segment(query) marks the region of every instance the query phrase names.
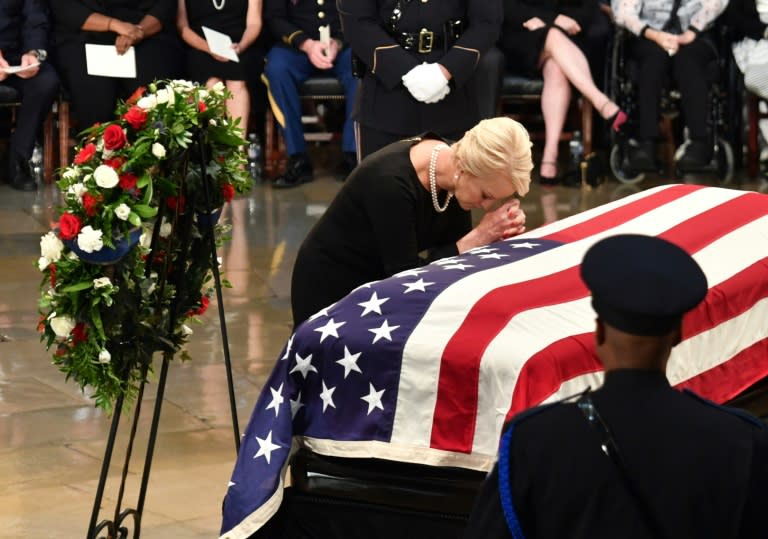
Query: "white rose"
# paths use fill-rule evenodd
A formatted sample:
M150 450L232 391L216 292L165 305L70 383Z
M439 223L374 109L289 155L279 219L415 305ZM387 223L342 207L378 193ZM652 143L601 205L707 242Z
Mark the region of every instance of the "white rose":
M200 100L204 100L209 94L209 92L205 89L200 89L198 92L198 96Z
M163 222L160 228L159 234L161 238L166 238L171 234L172 230L172 224L168 222L167 222L163 218Z
M224 92L225 86L223 82L222 81L218 81L212 86L210 90L215 93L220 94Z
M70 181L77 179L80 175L80 171L78 167L74 166L66 168L62 174L62 178Z
M41 256L47 258L49 261L54 262L58 261L61 257L62 252L64 248L64 245L54 232L51 231L41 237L40 244L41 252Z
M193 334L194 333L192 329L188 326L186 324L182 324L181 329L181 331L184 336L188 336Z
M155 142L152 146L151 150L153 155L158 158L163 158L166 154L166 150L162 144Z
M81 181L72 185L68 188L67 192L77 198L77 199L81 204L82 202L83 195L87 192L87 188L85 186Z
M217 126L215 119L210 119L209 121L209 125L214 126L214 127Z
M102 237L104 233L100 230L95 230L89 225L84 227L83 227L77 237L77 243L80 249L81 249L85 252L90 253L101 250L103 246L103 242Z
M97 278L93 280L93 285L96 289L105 287L112 286L111 280L107 277L100 277L102 278Z
M141 246L145 248L149 248L151 245L151 233L144 231L140 236L139 242Z
M99 165L94 171L93 175L97 185L103 188L112 188L118 185L119 181L119 177L116 171L111 167L107 165Z
M173 90L170 86L157 91L157 104L163 104L167 103L171 105L175 102L175 95Z
M51 261L47 258L45 256L41 256L38 261L38 267L41 272L46 270L49 265L50 265Z
M75 327L75 321L69 316L56 316L50 320L50 324L55 334L59 337L67 337Z
M111 360L111 355L109 351L105 349L104 349L100 351L98 358L99 363L109 363Z
M127 220L130 215L131 211L130 207L125 204L126 203L122 203L116 208L115 208L114 212L117 217L122 220Z
M137 106L141 108L146 111L152 110L156 107L157 103L157 99L155 95L151 94L140 98L137 102Z

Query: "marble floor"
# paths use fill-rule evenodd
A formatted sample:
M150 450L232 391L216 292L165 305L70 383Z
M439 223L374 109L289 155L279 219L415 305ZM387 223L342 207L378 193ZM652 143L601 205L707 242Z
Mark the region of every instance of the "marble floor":
M53 367L35 329L37 318L39 236L47 231L55 217L56 192L54 186L45 186L35 193L18 192L0 184L0 274L5 276L0 282L0 538L85 538L111 421ZM290 331L289 285L292 265L299 244L341 186L329 173L335 163L332 148L316 147L316 181L293 190L272 190L268 183L257 185L250 194L234 200L225 217L233 224L233 241L222 250L223 268L233 288L225 291L224 299L240 430L244 429L258 393ZM186 539L217 537L221 503L236 455L217 312L213 307L206 315L206 324L196 327L189 349L192 361L171 364L142 523L142 537ZM595 189L561 188L543 190L535 185L523 203L530 228L667 181L663 178L648 178L638 186L626 186L612 180ZM122 507L135 507L156 384L149 384ZM100 518L113 518L129 420L123 418ZM731 188L768 191L766 182L736 178ZM716 185L715 179L697 181Z

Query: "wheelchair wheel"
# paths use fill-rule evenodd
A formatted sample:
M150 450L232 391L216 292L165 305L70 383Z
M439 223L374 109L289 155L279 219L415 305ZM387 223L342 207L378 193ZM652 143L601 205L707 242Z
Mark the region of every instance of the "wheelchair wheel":
M621 183L628 185L636 184L642 181L645 177L645 173L637 173L625 169L623 165L624 158L624 154L618 144L614 144L612 147L609 160L612 173Z
M718 177L720 180L720 185L728 185L732 182L734 169L735 167L733 150L729 142L722 137L718 137L716 145L715 156Z

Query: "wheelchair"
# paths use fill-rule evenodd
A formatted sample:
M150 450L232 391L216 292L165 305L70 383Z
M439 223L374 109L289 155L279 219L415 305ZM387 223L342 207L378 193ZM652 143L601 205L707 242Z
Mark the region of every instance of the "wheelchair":
M678 161L690 142L681 122L675 120L681 116L680 93L673 88L670 74L660 95L660 121L670 120L672 137L676 141L682 141L674 152L673 176L678 179L689 173L715 174L723 186L731 182L735 168L742 155L734 156L733 147L741 149L741 139L742 117L739 93L736 89L738 69L733 61L724 28L717 27L715 31L718 56L707 66L708 102L708 131L713 149L713 159L706 165L695 169L678 167ZM638 65L626 52L626 43L631 34L623 28L618 28L611 43L609 74L609 96L628 114L629 120L620 133L612 133L609 162L611 170L618 181L627 185L641 182L649 172L656 172L660 175L664 174L663 163L658 171L634 170L628 158L629 147L635 144L633 118L637 118L638 111L636 82L640 74Z

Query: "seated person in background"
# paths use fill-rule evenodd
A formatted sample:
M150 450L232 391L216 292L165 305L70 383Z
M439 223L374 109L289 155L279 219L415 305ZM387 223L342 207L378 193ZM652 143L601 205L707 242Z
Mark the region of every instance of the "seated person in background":
M366 157L352 173L329 207L305 239L299 250L293 270L291 296L294 325L298 325L315 313L343 297L362 284L391 276L399 272L519 234L524 230L525 216L516 199L495 204L516 194L522 196L528 192L532 165L530 137L522 125L506 116L481 121L458 141L450 145L435 135L427 134L395 142ZM486 210L485 215L473 229L470 210L474 208Z
M545 140L540 171L541 184L558 184L557 160L560 138L572 97L571 84L593 105L602 118L606 119L613 130L618 131L626 120L626 114L597 87L592 78L588 61L581 49L584 33L598 9L595 0L557 1L531 0L504 0L504 22L499 46L506 56L508 69L516 72L543 78L541 104L545 127Z
M713 146L708 137L708 88L706 73L707 65L717 57L717 48L708 31L727 4L727 0L680 0L677 12L672 12L673 2L665 0L615 0L613 8L616 24L625 28L631 33L626 48L627 54L639 63L637 86L638 90L638 146L629 146L629 164L635 170L658 170L655 154L655 140L658 136L661 92L671 71L672 81L681 94L680 101L686 126L689 130L690 142L677 164L682 170L700 168L707 165L713 157Z
M671 351L681 340L683 315L698 305L707 295L707 279L698 264L681 248L661 238L636 235L616 235L600 241L588 250L581 265L581 276L592 295L592 304L596 312L595 351L606 372L603 386L593 393L588 390L573 399L534 408L512 418L501 438L499 460L479 493L465 533L466 539L487 538L586 539L601 538L665 539L680 538L765 538L764 510L768 501L768 431L765 424L744 412L728 409L672 388L665 374Z
M503 59L493 47L500 30L501 7L499 1L479 0L457 0L449 2L405 2L401 0L337 0L345 34L355 54L364 66L355 114L359 125L358 142L362 158L391 143L429 130L445 138L456 140L481 119L496 116Z
M356 164L356 151L353 122L351 113L357 88L357 82L352 73L351 52L343 38L337 9L334 1L317 2L308 0L266 0L264 10L264 22L275 38L281 41L272 47L267 55L263 78L268 87L269 99L275 117L282 129L288 154L288 163L286 172L274 180L273 187L288 188L312 181L313 169L307 153L301 117L302 111L299 88L309 78L315 76L332 76L337 78L344 88L346 111L342 137L342 160L336 173L343 180ZM321 41L320 27L329 28L329 42Z
M113 119L117 99L126 99L140 86L146 85L156 79L181 77L181 46L175 24L177 0L52 0L50 4L53 17L54 41L56 52L56 62L80 127L84 129L96 123ZM84 44L113 45L120 56L133 46L136 57L136 77L131 79L88 75Z
M725 20L734 42L732 48L734 58L740 70L743 74L745 87L751 92L764 99L768 99L768 0L730 0L725 12ZM768 120L764 119L760 121L760 129L764 140L768 143Z
M261 72L263 65L263 54L255 45L262 28L261 9L261 0L231 0L219 2L201 2L193 0L178 0L177 26L183 41L189 46L186 51L186 75L193 80L204 84L209 88L221 81L233 95L227 102L227 109L231 118L239 119L244 137L248 132L248 122L250 111L250 95L247 81L254 72ZM232 47L239 59L235 62L212 53L203 34L202 25L228 35L233 43Z
M8 153L8 180L14 189L32 191L37 187L29 165L38 132L58 92L59 82L56 72L50 64L46 63L48 31L48 13L37 0L21 0L13 2L0 1L0 83L11 86L17 90L21 97L21 105L16 113L15 129L10 138ZM5 70L11 66L26 68L14 73L9 73Z

